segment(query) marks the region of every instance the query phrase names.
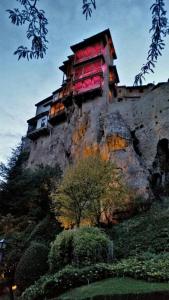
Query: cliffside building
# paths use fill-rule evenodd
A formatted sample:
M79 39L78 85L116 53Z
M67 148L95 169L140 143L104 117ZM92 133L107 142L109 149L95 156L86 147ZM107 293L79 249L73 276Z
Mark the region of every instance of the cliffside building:
M35 117L28 120L28 131L27 135L31 140L35 140L41 135L46 135L50 133L50 125L54 126L58 124L59 122L67 120L67 113L69 109L74 103L81 107L83 102L98 96L103 97L108 96L110 101L112 101L112 96L117 94L116 85L119 81L118 75L114 61L117 58L109 29L106 30L70 47L74 54L70 55L68 58L59 69L63 72L63 80L62 85L58 90L54 91L52 95L36 104L37 109Z
M165 155L163 155L163 161L165 157L165 164L169 164L169 152L168 148L169 130L168 111L169 113L169 83L150 84L138 87L128 86L118 86L119 80L118 74L114 62L117 57L109 29L107 29L71 47L72 53L59 69L63 72L63 81L61 87L53 92L50 96L41 101L36 104L36 116L28 120L28 127L27 136L30 141L30 153L28 161L28 167L33 167L40 164L47 164L54 165L57 161L63 169L71 162L88 155L98 153L105 159L113 160L124 172L128 184L137 190L138 194L142 194L147 197L149 196L150 185L159 182L166 182L169 172L164 175L164 163L159 156L159 142L162 146L165 139Z

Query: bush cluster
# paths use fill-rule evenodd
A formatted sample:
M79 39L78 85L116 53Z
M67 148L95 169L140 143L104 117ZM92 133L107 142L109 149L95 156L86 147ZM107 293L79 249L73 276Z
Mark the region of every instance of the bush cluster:
M47 259L48 255L48 248L43 244L34 242L28 247L18 263L15 274L15 281L20 291L23 291L37 280L39 279L39 277L43 275L48 269Z
M113 267L116 276L128 276L137 279L142 279L144 280L158 282L169 281L169 253L166 253L157 255L149 253L146 253L141 256L125 259L121 261L115 265Z
M38 300L47 298L48 299L55 297L68 289L76 287L96 281L110 276L112 271L108 265L103 263L82 268L83 269L76 268L72 266L67 266L62 270L54 274L50 275L46 275L40 278L35 284L31 286L27 289L25 291L22 295L22 300Z
M162 252L169 252L169 208L157 207L158 206L154 207L147 212L141 215L134 217L131 219L115 226L110 234L111 238L113 238L114 244L114 253L115 257L119 259L123 258L127 258L130 256L135 256L142 253L146 251L153 253L158 254Z
M26 242L29 243L34 242L32 241L43 242L41 243L45 242L45 244L49 244L61 230L60 224L53 218L50 217L50 215L48 215L40 221L34 228L28 238Z
M94 282L100 280L111 277L119 277L128 276L132 277L136 279L142 279L155 282L159 281L169 281L169 253L158 255L150 254L146 254L143 256L135 258L125 259L120 262L112 264L107 264L103 263L90 266L79 269L71 266L67 266L67 267L57 273L51 275L47 275L42 277L32 286L27 289L22 295L22 300L32 300L49 299L58 295L69 289Z
M79 267L94 264L100 262L108 262L112 261L113 255L112 251L113 247L112 243L105 233L97 228L86 227L74 230L70 230L64 231L57 236L55 240L52 244L51 249L49 255L49 259L50 271L55 272L67 265L72 264Z

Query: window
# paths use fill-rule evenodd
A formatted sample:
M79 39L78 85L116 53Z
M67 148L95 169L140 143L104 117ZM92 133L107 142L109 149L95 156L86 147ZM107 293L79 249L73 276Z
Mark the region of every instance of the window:
M41 127L45 127L46 125L46 117L44 117L43 119L42 117L41 123Z

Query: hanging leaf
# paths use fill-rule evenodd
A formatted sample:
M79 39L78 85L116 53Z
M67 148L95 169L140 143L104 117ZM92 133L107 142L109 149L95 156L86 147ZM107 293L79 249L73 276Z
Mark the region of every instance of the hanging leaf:
M149 52L148 50L147 62L143 66L140 73L135 76L134 85L142 85L142 80L145 80L144 76L145 74L149 74L150 72L154 73L155 64L157 61L158 57L162 55L161 50L163 50L165 46L164 39L169 32L169 27L168 20L166 17L166 11L164 7L165 7L164 0L157 0L151 5L150 9L152 13L152 26L149 32L153 32L152 39L152 43L151 41Z
M22 46L18 47L18 49L13 53L18 56L18 61L22 58L27 58L27 60L34 58L43 58L46 53L47 48L47 44L48 42L46 37L48 32L47 28L48 22L45 16L45 12L43 10L39 10L36 5L37 4L37 0L16 0L25 8L22 10L17 9L11 10L7 10L8 14L9 12L9 17L12 23L18 26L26 23L28 24L28 28L26 34L28 40L31 40L31 44L30 48L29 48Z

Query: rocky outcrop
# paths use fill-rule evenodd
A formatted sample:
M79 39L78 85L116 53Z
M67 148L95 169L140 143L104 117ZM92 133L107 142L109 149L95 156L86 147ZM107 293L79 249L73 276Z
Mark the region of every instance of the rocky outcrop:
M40 137L35 141L31 142L31 149L27 167L33 167L41 163L46 164L54 165L57 161L63 169L71 162L75 161L82 157L97 153L100 153L103 159L108 159L115 162L122 170L129 185L136 190L136 193L142 195L146 198L150 196L153 178L153 174L158 173L163 183L168 177L168 170L164 166L168 161L169 119L169 83L165 83L154 87L140 98L128 97L119 102L117 97L110 104L106 97L99 97L83 103L80 108L74 103L73 113L70 114L66 122L58 124L52 128L49 136L44 137ZM159 158L159 149L157 150L159 141L165 139L165 154L163 158Z

